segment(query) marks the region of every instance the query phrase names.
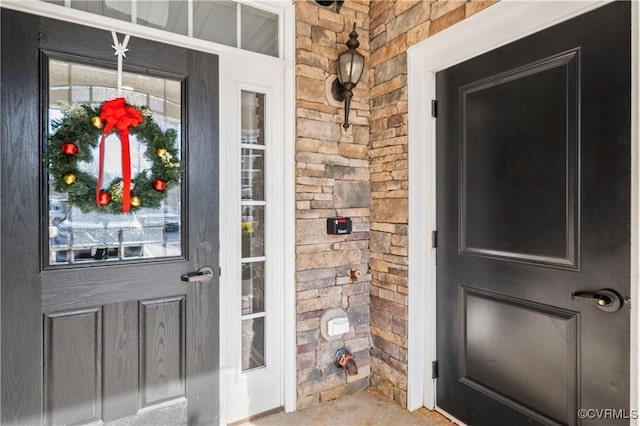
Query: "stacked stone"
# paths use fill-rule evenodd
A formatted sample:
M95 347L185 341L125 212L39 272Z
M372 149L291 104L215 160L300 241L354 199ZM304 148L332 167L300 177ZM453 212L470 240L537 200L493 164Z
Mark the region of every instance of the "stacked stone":
M296 233L297 359L298 409L368 387L370 367L370 288L371 276L368 272L371 188L368 156L369 124L368 74L366 69L361 81L354 91L348 131L343 130L344 104L331 98L330 87L336 72L336 61L339 54L346 49L345 43L354 21L359 35L360 50L368 64L368 40L369 2L365 0L346 1L339 14L320 7L313 1L296 0ZM351 328L341 339L327 341L320 335L320 316L332 307L345 309ZM343 346L351 351L358 365L359 375L349 376L333 365L335 351ZM353 233L349 235L327 235L326 219L337 215L352 217ZM350 268L359 269L361 275L355 282L347 275Z
M370 5L370 54L369 71L370 103L370 148L369 152L372 194L370 236L370 269L372 276L371 299L371 328L373 343L371 351L371 384L389 399L407 407L407 330L408 312L407 305L408 283L408 154L407 121L408 114L407 77L407 48L490 5L494 1L432 1L394 0L390 1L372 1Z

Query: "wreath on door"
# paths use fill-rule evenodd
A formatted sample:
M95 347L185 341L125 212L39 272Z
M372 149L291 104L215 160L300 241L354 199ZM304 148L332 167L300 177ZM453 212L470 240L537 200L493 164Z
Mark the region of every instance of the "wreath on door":
M148 108L128 105L124 98L119 97L103 103L98 108L86 104L62 105L63 118L52 121L52 133L48 136L47 166L55 191L68 194L68 202L84 211L95 211L112 213L134 211L140 208L157 208L166 197L168 190L179 185L182 169L176 146L177 132L173 129L162 130L153 119ZM107 183L102 182L105 138L112 133L117 133L120 139L122 151L122 177L118 177ZM129 151L129 135L135 135L138 141L147 145L143 155L151 164L150 168L141 170L132 178ZM93 163L95 148L99 148L98 175L85 172L82 163Z

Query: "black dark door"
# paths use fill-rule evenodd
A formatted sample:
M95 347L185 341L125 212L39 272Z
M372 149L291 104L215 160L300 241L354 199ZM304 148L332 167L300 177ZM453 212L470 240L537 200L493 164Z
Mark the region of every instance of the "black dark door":
M181 275L207 267L218 270L218 57L132 37L127 48L124 81L128 103L147 107L162 129L174 129L184 169L179 186L159 202L160 208L139 209L127 214L113 214L108 222L103 214L83 213L61 193L55 192L46 167L47 134L51 129L51 121L63 114L56 100L70 100L95 105L114 96L116 60L110 32L1 9L2 27L1 64L1 162L1 246L2 358L1 362L2 424L71 424L125 419L132 424L218 424L218 273L212 274L209 282L183 283ZM144 152L144 146L132 140L132 151ZM131 165L143 171L145 159Z
M572 424L605 424L613 420L582 420L577 409L628 409L629 400L629 343L630 211L630 70L630 2L619 2L601 8L438 73L437 164L437 228L440 236L437 257L437 335L439 374L437 385L437 405L469 425Z

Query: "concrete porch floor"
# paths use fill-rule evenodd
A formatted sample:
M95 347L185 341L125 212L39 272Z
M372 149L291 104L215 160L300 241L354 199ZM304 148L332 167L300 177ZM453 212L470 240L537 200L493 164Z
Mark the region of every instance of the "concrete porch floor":
M424 426L455 425L438 413L430 411L424 408L413 412L409 412L393 402L386 401L375 391L368 389L331 401L325 402L316 406L289 414L281 412L243 423L242 426L257 425L255 426L269 425L288 426L286 425L307 426L324 425L331 426L337 425L352 426L419 425Z

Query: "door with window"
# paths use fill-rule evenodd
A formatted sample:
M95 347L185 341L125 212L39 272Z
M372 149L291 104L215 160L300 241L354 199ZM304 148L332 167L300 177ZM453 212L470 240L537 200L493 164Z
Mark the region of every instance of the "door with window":
M438 103L437 134L437 218L439 238L437 257L437 344L438 362L437 405L462 421L472 425L520 424L612 424L614 417L595 419L596 410L607 409L620 419L629 414L629 399L630 307L628 303L630 274L631 78L631 25L630 2L615 2L445 70L435 75Z
M282 237L285 224L280 220L283 216L284 171L283 138L283 93L284 67L280 64L250 58L228 57L225 61L225 103L227 114L223 132L225 136L221 148L221 183L225 189L222 195L221 217L225 225L221 231L225 250L221 253L224 272L221 283L221 299L222 385L225 390L222 402L224 421L233 422L281 407L283 403L283 280L284 244Z
M217 424L219 407L218 282L218 57L131 37L122 75L122 98L140 110L144 121L129 137L131 181L129 212L110 207L124 201L123 134L106 136L102 155L96 147L104 121L93 115L106 102L119 96L112 33L2 9L2 146L2 247L2 423L67 424L116 421L143 424ZM97 198L95 184L99 163L103 163L103 181ZM77 167L61 170L70 155L78 158ZM53 144L54 134L63 145Z

